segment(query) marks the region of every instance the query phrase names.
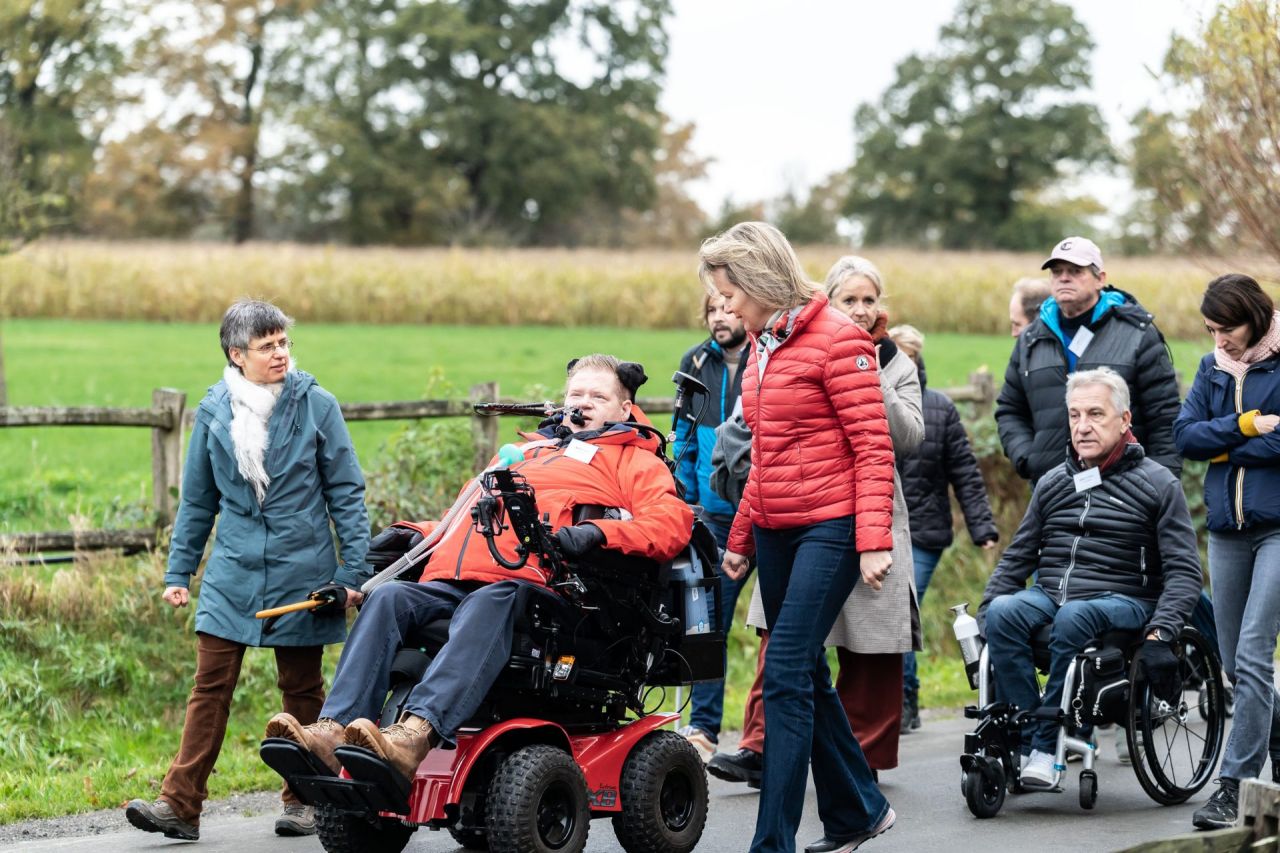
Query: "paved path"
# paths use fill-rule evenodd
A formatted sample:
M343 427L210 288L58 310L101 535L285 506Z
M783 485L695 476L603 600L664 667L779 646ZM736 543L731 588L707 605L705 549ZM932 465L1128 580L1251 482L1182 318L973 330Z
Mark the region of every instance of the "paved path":
M902 767L882 774L882 787L898 813L897 827L861 848L869 853L970 850L985 853L1029 853L1107 851L1190 831L1191 812L1212 793L1212 783L1185 806L1161 807L1149 800L1139 787L1131 768L1116 763L1109 734L1105 732L1099 763L1099 800L1092 813L1080 810L1074 780L1079 765L1071 764L1069 787L1061 794L1031 794L1007 798L1003 811L995 819L979 821L969 814L959 790L959 756L968 721L955 718L927 720L924 728L902 740ZM319 853L322 849L317 839L279 839L272 835L273 813L252 817L215 817L207 819L195 853ZM711 813L698 853L741 853L748 848L754 827L757 795L744 787L712 780ZM181 849L184 845L130 829L120 813L120 832L81 837L26 842L3 849L113 853ZM445 832L417 831L406 850L416 853L449 853L460 851ZM587 849L590 853L622 853L608 821L594 821ZM811 787L798 840L800 848L821 835Z

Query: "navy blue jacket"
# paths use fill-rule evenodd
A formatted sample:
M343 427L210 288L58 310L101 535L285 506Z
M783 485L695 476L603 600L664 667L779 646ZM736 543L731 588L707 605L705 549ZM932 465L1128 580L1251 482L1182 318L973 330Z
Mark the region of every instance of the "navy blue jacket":
M684 487L686 501L691 504L699 504L710 514L732 517L738 510L710 489L712 454L716 441L715 429L731 415L741 393L742 373L749 347L743 346L739 353L739 365L730 383L724 350L710 338L687 351L680 361L680 370L697 378L709 388L710 399L705 401L698 395L689 395L680 410L674 414L676 440L672 451L678 461L677 475Z
M1280 412L1280 355L1250 366L1240 383L1216 366L1213 352L1202 359L1193 384L1174 424L1174 437L1178 451L1189 459L1210 460L1227 453L1227 460L1210 464L1205 478L1204 497L1208 513L1208 529L1216 531L1227 531L1280 522L1280 431L1249 437L1241 430L1239 415L1256 409L1267 415Z

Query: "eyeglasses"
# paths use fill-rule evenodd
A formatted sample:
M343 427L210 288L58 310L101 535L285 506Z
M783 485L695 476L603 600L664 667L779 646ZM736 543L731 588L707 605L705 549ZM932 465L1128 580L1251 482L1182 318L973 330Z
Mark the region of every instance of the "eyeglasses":
M269 356L278 350L282 351L287 354L291 349L294 344L294 342L286 338L278 342L266 344L259 347L252 347L248 349L253 352L265 356Z

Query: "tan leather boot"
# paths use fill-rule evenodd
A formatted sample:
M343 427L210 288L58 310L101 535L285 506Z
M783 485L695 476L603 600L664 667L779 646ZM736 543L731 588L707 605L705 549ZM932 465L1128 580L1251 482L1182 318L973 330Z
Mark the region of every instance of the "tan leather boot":
M380 729L371 720L359 719L354 721L345 728L345 740L348 745L363 747L370 750L387 762L408 780L412 781L418 767L438 739L430 724L426 720L407 714L402 722Z
M333 719L323 718L314 723L303 726L290 713L278 713L269 721L266 728L265 737L283 738L297 743L317 757L337 775L341 770L341 766L334 754L334 749L344 742L344 726Z

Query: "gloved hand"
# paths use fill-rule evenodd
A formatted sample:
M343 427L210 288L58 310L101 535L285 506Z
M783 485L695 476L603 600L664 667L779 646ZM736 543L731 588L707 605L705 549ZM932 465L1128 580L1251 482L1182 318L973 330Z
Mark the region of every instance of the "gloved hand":
M876 344L878 366L882 369L891 361L898 351L897 346L891 338L885 337Z
M393 525L382 530L371 540L366 560L375 573L387 568L423 539L422 534L416 529Z
M1139 678L1148 682L1155 696L1172 704L1180 699L1182 681L1179 674L1180 663L1171 644L1158 639L1147 638L1139 651L1138 666Z
M345 608L349 591L346 587L336 583L330 582L309 593L308 598L315 600L321 600L325 602L310 611L314 614L322 612L326 613Z
M577 525L562 527L554 534L562 553L572 557L577 557L605 543L605 535L596 525L589 523L583 523Z

